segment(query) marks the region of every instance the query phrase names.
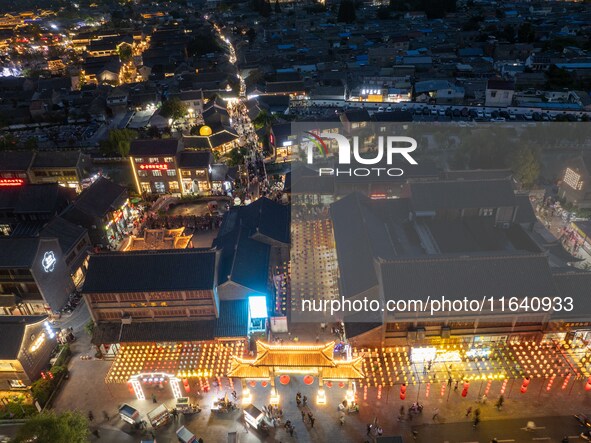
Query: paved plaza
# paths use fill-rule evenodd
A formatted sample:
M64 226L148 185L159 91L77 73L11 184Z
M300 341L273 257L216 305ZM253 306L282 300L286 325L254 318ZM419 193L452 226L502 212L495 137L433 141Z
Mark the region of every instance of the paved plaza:
M462 387L455 392L453 385L442 393L441 386L431 385L428 396L425 385L409 384L404 402L399 399L399 386L378 388L358 389L359 413L348 414L342 427L339 421L338 404L345 398L345 388L339 388L336 383L327 390L327 403L321 406L316 404L317 384L304 385L303 376L293 375L288 385L277 384L284 421L290 419L296 428L292 438L281 425L267 434L245 428L240 409L227 413L213 413L210 408L214 398L232 394L228 378L222 378L222 388L217 388L212 381L210 392L197 394L200 388L196 381L190 380L191 401L198 402L203 409L201 413L191 416L179 416L176 422L154 432L161 441L175 441L174 431L183 424L206 442L226 442L228 432L240 433L243 442L291 442L324 442L337 439L343 442L357 442L374 441L366 435L367 424L376 422L384 429L384 435L399 435L411 439L413 429L420 433L416 441L433 442L432 429L457 423L455 427L460 434L471 427L472 414L466 417L467 408L480 408L483 434L492 422L514 420L523 426L532 418L541 427L545 416L559 417L568 429L571 436L576 435L577 428L572 426L574 421L570 415L591 410L591 397L584 387L584 379L574 380L563 387L563 380L556 380L549 391L547 378L533 378L525 394L520 393L521 380L510 380L506 386L504 406L500 411L494 406L503 382L495 379L491 384L486 404L477 403L486 386L487 381L472 381L466 397L461 396ZM88 337L82 336L73 345L74 355L70 363L71 376L54 402L54 409L60 411L75 409L85 413L92 411L95 418L91 425L93 429L98 428L102 441L125 442L139 441L139 437L150 434L150 429L143 431L134 430L116 416L119 404L127 403L135 407L144 415L162 402L171 408L176 404L169 386L145 388L146 400L137 400L126 384L104 383L112 362L93 359L81 360L80 355L94 355ZM260 408L269 403L270 387L263 387L259 381L251 390L254 405ZM302 423L301 410L296 404L295 395L298 391L308 397L308 404L304 412L311 411L316 419L313 429L308 421ZM408 408L417 400L425 406L421 414L407 415ZM405 407L405 416L399 421L400 406ZM106 411L111 418L104 421L102 411ZM235 386L240 397L240 384L236 379ZM157 404L152 401L152 393L156 396ZM330 338L327 331L321 338ZM435 423L432 416L439 413ZM315 330L311 324L307 330ZM519 429L513 426L511 432ZM477 441L460 439L456 441Z

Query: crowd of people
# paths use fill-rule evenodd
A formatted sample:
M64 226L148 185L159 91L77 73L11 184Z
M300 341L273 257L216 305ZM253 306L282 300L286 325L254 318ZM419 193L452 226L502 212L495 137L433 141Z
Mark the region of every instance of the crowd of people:
M183 227L197 231L205 231L219 228L223 217L218 215L210 216L212 215L198 216L192 215L180 216L166 216L162 217L151 214L145 220L140 236L143 232L143 229L158 229L162 228L171 229Z

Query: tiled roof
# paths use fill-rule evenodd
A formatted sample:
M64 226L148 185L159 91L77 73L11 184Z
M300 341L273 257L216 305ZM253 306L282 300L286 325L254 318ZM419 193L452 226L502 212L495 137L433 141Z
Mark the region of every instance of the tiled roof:
M214 335L217 337L246 337L248 334L248 323L249 317L248 308L248 300L237 300L233 301L221 301L219 316L216 322Z
M127 197L127 189L101 176L88 188L82 192L73 205L77 210L85 214L102 218L109 212L116 209L119 209ZM67 211L63 217L68 218Z
M41 231L39 235L43 237L57 238L63 253L66 254L71 250L86 233L86 229L78 225L71 223L64 219L58 216L53 218Z
M52 151L39 151L36 155L31 167L34 168L71 168L76 166L80 160L81 152L79 151L60 151L56 152Z
M30 165L34 155L34 151L4 151L0 153L0 171L26 171Z
M90 257L86 279L82 291L87 293L118 292L180 291L187 290L212 290L214 286L215 262L215 251L199 249L184 249L182 250L168 250L97 254Z
M555 296L556 291L546 256L541 254L514 254L501 253L493 255L454 256L448 255L433 257L418 257L410 259L399 259L380 263L385 299L427 299L427 297L444 297L454 300L466 297L477 300L486 297L498 297Z
M482 180L480 181L447 181L417 182L409 184L412 205L415 211L434 211L440 209L494 208L517 206L512 184L509 180Z
M0 341L0 360L13 360L17 358L23 341L26 326L32 324L37 323L45 319L45 316L0 316L0 336L3 338Z
M178 166L181 168L197 168L201 169L206 168L212 164L214 159L211 151L207 150L201 151L185 151L180 153L179 156Z
M39 245L39 238L0 238L0 268L22 268L27 269L32 267L33 260L35 259Z
M151 156L175 156L179 147L179 139L171 138L167 139L132 140L129 154L134 157Z

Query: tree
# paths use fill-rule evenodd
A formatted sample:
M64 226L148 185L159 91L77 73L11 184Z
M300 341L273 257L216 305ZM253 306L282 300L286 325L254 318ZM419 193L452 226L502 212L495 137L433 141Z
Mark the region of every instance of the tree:
M90 336L92 336L94 331L95 327L94 321L90 320L84 325L84 329L86 333Z
M351 23L355 21L356 16L355 7L355 3L351 0L341 0L338 11L337 20L338 22Z
M188 111L187 107L179 98L175 97L164 102L160 110L160 115L166 118L170 118L174 121L184 117Z
M227 164L232 167L240 165L244 163L245 156L247 155L247 149L243 147L239 148L233 148L228 154L228 159Z
M35 443L86 443L89 438L89 426L87 418L78 411L70 411L59 414L51 411L44 412L28 420L19 431L15 440L16 443L35 441Z
M508 159L508 163L516 178L525 188L530 188L535 185L540 174L541 169L538 152L532 147L527 145L523 145L515 152L509 155Z
M125 63L129 62L132 58L133 54L133 51L131 45L127 43L122 43L117 47L117 51L120 61L121 59L121 62Z
M106 140L101 141L100 145L102 153L106 155L114 155L124 157L128 156L131 141L137 138L138 136L137 132L129 129L115 129L110 131Z
M272 153L272 148L270 145L270 140L271 128L274 122L277 120L275 116L265 111L261 111L252 121L253 125L258 129L264 128L265 130L263 141L263 152L268 155Z

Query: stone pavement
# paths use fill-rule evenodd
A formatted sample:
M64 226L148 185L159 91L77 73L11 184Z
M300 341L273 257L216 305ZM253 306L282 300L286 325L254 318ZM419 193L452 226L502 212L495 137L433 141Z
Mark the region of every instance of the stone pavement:
M437 407L442 422L469 422L465 415L467 407L480 408L483 422L501 419L530 418L557 415L566 415L591 411L591 392L584 391L584 380L573 381L563 389L558 381L548 393L542 379L532 379L526 394L519 393L520 380L508 383L505 395L505 405L500 412L494 406L501 385L500 381L493 381L487 404L481 405L476 402L486 383L472 382L466 398L461 397L460 390L447 389L442 397L440 387L432 385L427 399L425 395L425 386L408 386L406 401L399 400L399 387L384 389L379 400L376 388L368 388L366 400L362 388L358 393L360 413L347 415L344 426L340 426L337 404L345 398L345 390L337 387L327 388L327 405L316 405L317 384L306 386L301 377L293 375L288 386L277 384L285 419L290 419L296 428L293 438L281 427L265 436L251 429L247 433L239 410L226 414L212 413L209 407L216 395L231 394L227 379L222 381L224 386L219 392L214 386L210 393L196 397L197 386L191 382L191 400L199 403L204 409L199 415L179 417L178 422L155 432L161 441L175 441L174 432L182 423L207 443L226 441L228 431L240 432L242 442L293 442L324 442L337 439L343 442L357 442L372 441L366 437L366 424L377 421L384 430L384 435L399 435L410 437L413 427L434 423L432 418ZM146 401L135 400L126 385L103 383L111 362L96 360L81 360L80 355L94 355L88 336L81 336L72 346L74 354L70 364L71 376L55 400L54 407L58 411L76 409L86 414L90 409L96 418L91 426L99 428L104 436L100 441L121 441L138 441L142 433L134 431L117 417L105 422L101 414L104 409L112 418L121 403L129 403L145 414L155 406L150 399L153 392L146 388ZM300 412L295 403L295 395L298 391L307 396L309 407L316 418L314 428L302 421ZM251 390L254 405L260 408L269 402L269 387L264 388L259 383ZM398 421L400 406L404 405L406 410L418 399L424 406L424 413ZM172 407L175 403L169 388L165 386L161 391L153 388L158 401ZM322 339L327 339L331 335L327 332ZM240 393L238 381L235 389Z

